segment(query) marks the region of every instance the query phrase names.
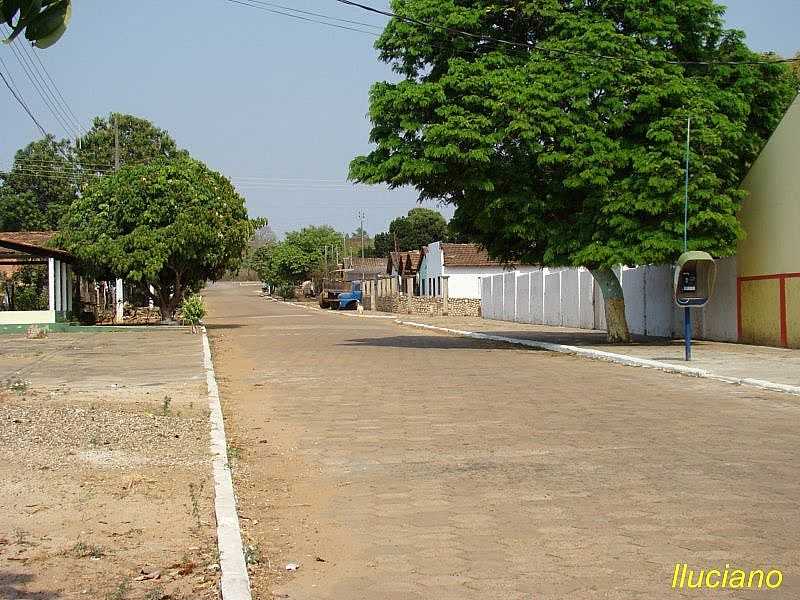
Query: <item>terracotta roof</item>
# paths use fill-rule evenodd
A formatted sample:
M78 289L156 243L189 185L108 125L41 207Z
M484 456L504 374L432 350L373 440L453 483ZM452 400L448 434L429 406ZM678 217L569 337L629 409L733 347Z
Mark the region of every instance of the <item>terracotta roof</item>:
M402 270L402 259L403 253L399 252L391 251L387 263L387 267L386 271L390 275L393 268L399 272L403 271Z
M54 231L33 231L31 232L0 232L0 247L40 256L50 256L66 260L71 260L71 255L65 251L54 248L48 246L48 244L55 236L58 233Z
M420 263L422 258L422 253L418 250L407 251L404 265L404 273L411 274L416 274L419 268Z
M465 244L443 243L441 245L444 256L444 265L454 267L495 267L504 266L499 262L491 259L486 251L476 244Z
M381 275L386 274L388 259L386 258L371 258L351 257L346 259L345 260L345 269L351 269L356 272L362 273L366 276L373 275Z

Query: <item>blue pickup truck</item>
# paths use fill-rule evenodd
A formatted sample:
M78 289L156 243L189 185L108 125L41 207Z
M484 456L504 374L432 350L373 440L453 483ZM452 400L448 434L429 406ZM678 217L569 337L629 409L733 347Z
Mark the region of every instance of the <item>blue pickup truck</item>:
M356 310L359 305L363 303L362 283L360 281L350 282L351 283L339 282L329 286L327 282L323 285L323 289L319 297L319 304L322 309L344 310Z

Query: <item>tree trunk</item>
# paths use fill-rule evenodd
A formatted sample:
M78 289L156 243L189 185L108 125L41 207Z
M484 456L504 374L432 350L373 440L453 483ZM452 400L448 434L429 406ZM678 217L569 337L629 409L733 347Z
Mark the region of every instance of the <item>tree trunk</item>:
M600 287L603 296L607 328L607 340L612 343L630 343L631 337L625 314L625 305L623 291L619 279L613 269L605 267L589 270Z

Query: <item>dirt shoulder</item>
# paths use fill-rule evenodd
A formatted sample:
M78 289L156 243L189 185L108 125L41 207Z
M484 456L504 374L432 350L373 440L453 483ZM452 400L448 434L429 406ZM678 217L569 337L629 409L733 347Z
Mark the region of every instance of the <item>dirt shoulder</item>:
M117 600L217 598L216 556L208 443L208 413L200 338L183 331L131 332L90 334L53 334L43 341L3 335L0 353L0 530L0 598L46 600L84 598Z

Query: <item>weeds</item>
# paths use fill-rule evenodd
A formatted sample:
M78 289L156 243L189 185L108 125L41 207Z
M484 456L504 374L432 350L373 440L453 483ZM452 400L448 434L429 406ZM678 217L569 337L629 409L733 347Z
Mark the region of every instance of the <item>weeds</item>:
M258 543L254 543L245 546L244 551L245 564L249 566L261 564L262 560L262 555L260 547Z
M113 591L106 595L106 600L124 600L127 596L130 589L130 583L126 580L122 580Z
M105 551L101 546L95 545L89 545L82 541L79 541L66 553L70 556L77 558L91 558L98 559L105 556Z
M156 587L147 593L144 598L146 600L163 600L169 596L162 587Z
M162 411L162 416L171 416L171 404L172 400L169 395L165 395L162 404L161 413Z
M29 534L25 531L21 529L16 529L12 532L15 538L15 543L21 546L26 545L30 545L30 542L28 538Z
M8 379L3 382L3 387L14 393L19 396L24 396L26 392L27 392L31 385L31 381L22 379L18 377Z
M191 515L195 522L195 528L198 533L201 531L202 527L201 517L199 505L199 497L202 492L203 486L202 483L199 487L192 483L189 483L189 490L191 505Z
M240 459L242 454L242 450L238 446L232 445L227 445L227 459L229 470L233 471L236 462Z

